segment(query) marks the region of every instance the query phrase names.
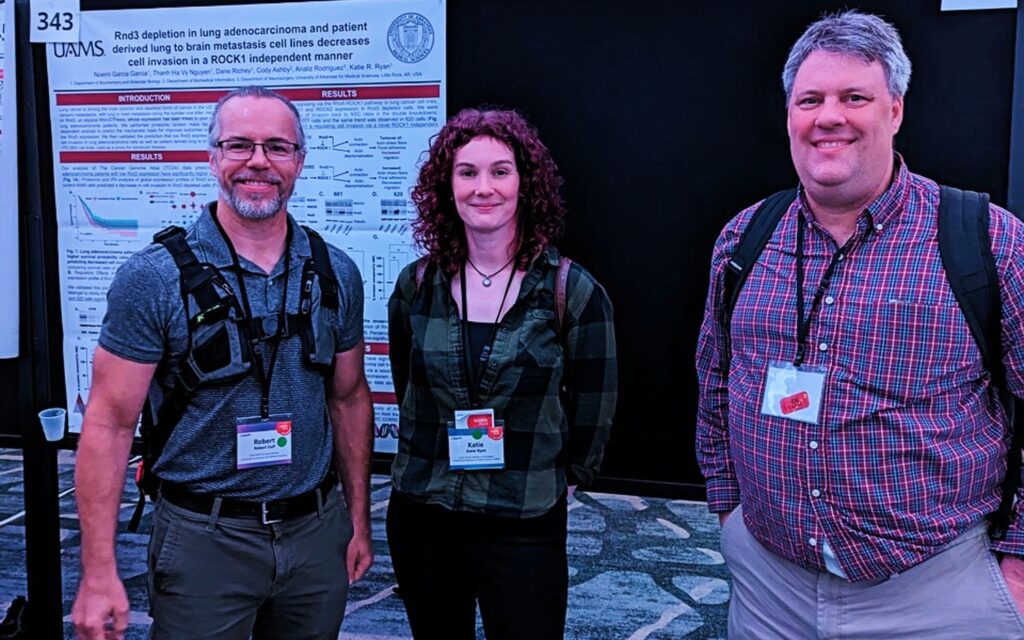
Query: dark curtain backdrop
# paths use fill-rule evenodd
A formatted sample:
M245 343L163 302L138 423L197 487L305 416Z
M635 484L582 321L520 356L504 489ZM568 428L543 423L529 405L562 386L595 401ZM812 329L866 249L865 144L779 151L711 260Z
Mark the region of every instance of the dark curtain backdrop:
M701 484L693 443L697 394L693 355L706 293L711 247L720 229L735 213L775 190L797 184L789 157L780 74L790 45L822 12L852 6L884 15L899 27L914 68L897 146L911 170L954 185L991 192L994 202L1006 204L1015 14L1012 10L941 13L939 0L872 2L723 2L717 3L524 1L500 4L475 0L449 0L449 110L489 101L521 108L539 128L565 175L571 225L563 249L590 269L607 288L615 304L620 354L621 399L603 473L611 477Z

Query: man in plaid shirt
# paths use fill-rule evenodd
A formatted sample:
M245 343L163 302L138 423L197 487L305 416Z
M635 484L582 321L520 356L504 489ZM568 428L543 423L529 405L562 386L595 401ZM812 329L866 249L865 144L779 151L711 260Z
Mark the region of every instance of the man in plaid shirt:
M728 337L723 330L723 273L756 205L743 211L724 228L714 248L710 290L696 356L700 390L697 435L698 458L707 481L708 505L723 521L721 548L734 577L729 623L731 638L843 637L1024 638L1024 526L1019 502L1006 538L990 541L984 519L998 508L1007 455L1007 422L995 388L945 274L937 243L939 185L911 172L892 144L903 118L910 65L895 28L876 16L851 11L819 19L794 44L783 74L791 152L801 187L750 272L733 309ZM1002 297L1002 358L1010 391L1021 398L1024 389L1024 225L1002 208L990 207L990 232Z

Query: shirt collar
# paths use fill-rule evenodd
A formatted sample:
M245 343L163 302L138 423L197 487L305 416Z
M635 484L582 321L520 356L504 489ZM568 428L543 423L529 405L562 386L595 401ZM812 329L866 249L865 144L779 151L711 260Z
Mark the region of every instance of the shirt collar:
M556 267L559 265L560 255L556 247L552 244L548 244L540 253L535 261L538 263Z
M221 270L233 267L233 262L230 250L214 219L213 214L217 207L217 202L213 201L204 206L202 211L192 228L192 233L198 246L196 252L201 262L206 262ZM293 231L293 235L290 247L290 261L293 269L297 265L301 266L305 260L311 257L311 250L307 234L303 232L292 216L287 214L289 223ZM283 267L280 261L271 275L276 275ZM240 256L244 264L248 262Z
M866 207L864 212L872 225L885 225L904 209L904 205L909 195L911 186L910 173L902 157L899 153L894 152L894 167L893 178L888 188L874 201ZM799 187L799 203L810 220L814 219L807 201L805 189L801 183Z
M887 225L897 215L903 211L911 187L910 174L901 155L894 152L894 174L893 179L888 189L866 208L873 224L878 225Z

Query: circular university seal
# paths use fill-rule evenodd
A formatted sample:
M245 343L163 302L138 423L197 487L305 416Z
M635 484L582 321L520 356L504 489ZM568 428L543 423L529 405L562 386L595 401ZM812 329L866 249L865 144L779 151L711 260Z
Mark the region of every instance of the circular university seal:
M389 27L387 37L388 45L391 52L398 60L407 63L415 63L424 60L432 49L434 42L434 30L428 19L417 13L404 13L396 18Z

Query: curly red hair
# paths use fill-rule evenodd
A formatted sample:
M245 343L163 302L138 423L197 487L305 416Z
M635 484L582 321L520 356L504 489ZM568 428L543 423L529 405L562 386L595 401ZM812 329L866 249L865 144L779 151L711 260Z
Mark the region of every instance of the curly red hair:
M432 141L428 157L421 167L412 197L419 215L412 225L414 240L448 275L456 272L467 259L467 247L464 227L455 207L452 188L452 173L455 154L459 149L478 136L487 136L503 142L512 150L520 178L520 188L517 212L517 241L516 260L519 268L526 268L543 249L560 237L564 229L565 205L560 190L563 181L549 151L539 138L537 132L522 115L512 110L482 109L463 109L448 121Z

